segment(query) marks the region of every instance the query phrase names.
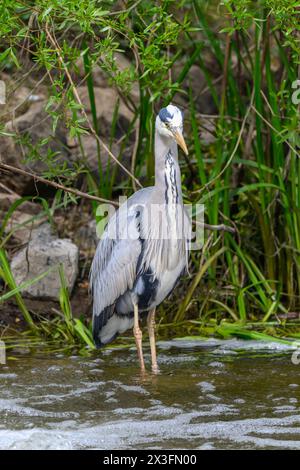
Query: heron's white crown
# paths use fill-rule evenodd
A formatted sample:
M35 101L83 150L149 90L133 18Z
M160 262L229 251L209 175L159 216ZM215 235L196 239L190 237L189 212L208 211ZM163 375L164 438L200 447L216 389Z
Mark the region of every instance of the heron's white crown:
M156 119L156 128L160 134L169 137L173 137L173 134L170 129L178 129L182 132L183 124L183 116L181 110L175 106L170 104L166 107L161 109Z

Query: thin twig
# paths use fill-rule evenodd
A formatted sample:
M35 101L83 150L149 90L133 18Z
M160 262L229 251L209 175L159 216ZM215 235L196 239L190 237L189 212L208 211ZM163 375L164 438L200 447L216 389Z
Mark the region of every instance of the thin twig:
M9 188L7 186L0 182L0 188L1 188L9 194L11 195L15 195L16 193Z
M76 189L67 187L59 183L54 182L32 173L22 169L0 162L0 171L7 171L27 176L31 178L36 182L40 182L42 183L75 195L75 196L103 203L112 204L116 206L120 205L116 202L106 199L95 196L89 194Z

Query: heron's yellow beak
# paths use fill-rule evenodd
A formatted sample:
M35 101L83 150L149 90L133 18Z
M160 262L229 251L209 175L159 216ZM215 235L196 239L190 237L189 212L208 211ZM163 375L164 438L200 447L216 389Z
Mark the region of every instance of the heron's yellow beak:
M188 155L188 150L183 136L181 132L177 129L176 128L173 132L173 135L178 145L179 145L186 155Z

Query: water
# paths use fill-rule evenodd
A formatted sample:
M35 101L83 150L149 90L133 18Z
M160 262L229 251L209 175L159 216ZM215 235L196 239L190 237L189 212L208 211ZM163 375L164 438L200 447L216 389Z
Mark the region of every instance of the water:
M0 449L238 449L300 449L300 367L291 363L291 351L284 346L253 342L230 341L222 342L210 341L206 342L174 341L159 343L160 376L153 376L150 372L145 378L139 375L134 349L104 351L91 358L56 356L47 357L23 356L0 367ZM148 347L144 358L149 362Z

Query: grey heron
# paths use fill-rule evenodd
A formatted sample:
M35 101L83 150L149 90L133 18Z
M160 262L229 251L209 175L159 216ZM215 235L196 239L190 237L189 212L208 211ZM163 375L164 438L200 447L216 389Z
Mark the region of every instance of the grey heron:
M132 327L141 369L145 369L142 347L142 332L139 325L139 318L146 314L148 327L153 372L158 372L155 338L155 309L172 291L181 275L187 267L188 257L188 241L190 230L190 221L184 208L181 187L181 176L178 160L178 144L187 155L188 151L183 135L183 114L176 106L169 104L166 108L162 108L156 118L155 129L155 186L144 188L134 193L117 211L110 219L99 242L91 268L90 282L93 299L93 335L96 346L100 347L112 341L121 333Z

